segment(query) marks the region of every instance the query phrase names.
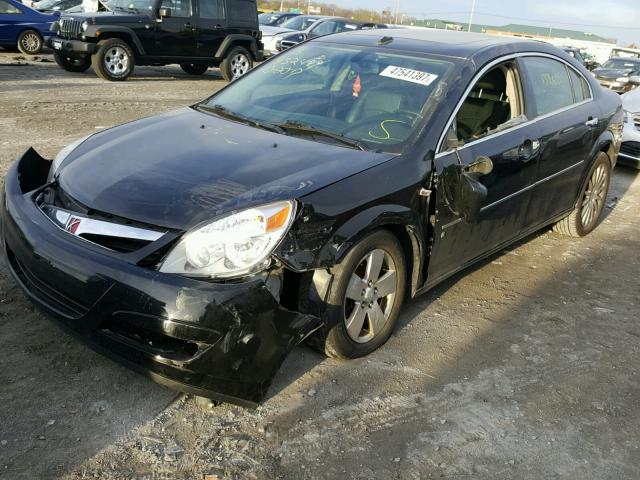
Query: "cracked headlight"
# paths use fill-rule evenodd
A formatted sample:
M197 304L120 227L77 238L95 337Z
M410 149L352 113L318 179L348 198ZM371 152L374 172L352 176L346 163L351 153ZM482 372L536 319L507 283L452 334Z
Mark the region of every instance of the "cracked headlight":
M171 251L160 267L160 272L217 278L231 278L257 272L267 267L270 255L288 231L295 215L295 202L285 201L248 209L213 221L188 232Z
M87 136L77 140L66 146L56 155L52 163L49 174L49 179L50 181L58 170L61 164L67 157L70 153L92 135Z

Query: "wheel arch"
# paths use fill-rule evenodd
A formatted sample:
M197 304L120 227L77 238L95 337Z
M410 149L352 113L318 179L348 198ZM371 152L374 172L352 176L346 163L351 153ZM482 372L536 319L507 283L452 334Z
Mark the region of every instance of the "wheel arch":
M127 27L111 26L93 26L91 30L87 30L86 34L88 37L92 37L99 41L108 40L112 38L117 38L127 43L132 49L136 57L145 56L145 50L137 36L133 30ZM97 35L98 30L101 32Z
M215 58L221 59L225 57L228 52L235 46L240 46L248 50L252 56L254 61L257 61L258 54L257 43L256 39L250 35L242 34L230 34L232 35L227 35L218 49L215 54Z

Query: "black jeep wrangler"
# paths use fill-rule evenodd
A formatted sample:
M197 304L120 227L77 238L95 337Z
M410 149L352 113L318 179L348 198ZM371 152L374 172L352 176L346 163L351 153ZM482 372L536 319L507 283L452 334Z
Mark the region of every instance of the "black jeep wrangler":
M185 72L195 75L203 74L209 67L219 67L224 78L229 81L242 75L252 68L253 62L262 60L263 50L257 15L256 0L109 0L104 3L100 0L99 12L64 14L51 27L55 34L49 41L49 45L54 51L54 57L59 66L70 72L84 72L91 66L99 77L113 81L122 81L129 77L136 65L162 65L178 63Z

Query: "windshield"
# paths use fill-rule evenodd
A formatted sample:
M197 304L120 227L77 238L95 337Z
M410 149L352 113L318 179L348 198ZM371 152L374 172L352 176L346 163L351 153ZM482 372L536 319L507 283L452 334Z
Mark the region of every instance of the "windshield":
M143 12L147 12L153 9L154 0L109 0L106 4L109 9L122 11ZM168 2L164 1L163 6L171 7Z
M300 16L296 16L284 22L280 26L283 28L294 30L301 31L305 30L315 23L319 19L315 17Z
M640 69L640 62L630 59L619 58L615 58L607 61L603 66L603 68L611 69L615 69L622 70L630 72L636 70Z
M41 1L37 3L35 8L42 9L49 9L55 7L59 2L60 4L60 0L41 0Z
M308 135L319 141L350 141L359 148L397 153L401 152L407 139L430 116L434 102L429 100L447 78L454 65L451 61L421 56L395 53L373 48L335 45L311 42L282 53L200 105L203 110L231 118L235 116L242 121L291 135Z

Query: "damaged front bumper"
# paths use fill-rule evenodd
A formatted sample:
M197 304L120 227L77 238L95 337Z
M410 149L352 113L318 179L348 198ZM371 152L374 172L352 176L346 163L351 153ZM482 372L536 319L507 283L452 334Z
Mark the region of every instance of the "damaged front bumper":
M0 209L2 224L2 244L12 274L33 302L98 349L146 375L155 381L179 390L247 406L254 406L263 400L268 388L286 356L292 348L321 326L317 317L287 310L275 299L282 284L276 277L278 272L266 273L233 283L215 283L158 272L154 269L131 263L107 249L93 245L58 228L42 212L35 203L36 195L46 182L50 163L30 148L10 169L5 180L4 200Z

